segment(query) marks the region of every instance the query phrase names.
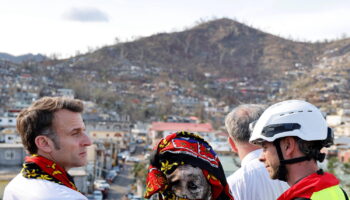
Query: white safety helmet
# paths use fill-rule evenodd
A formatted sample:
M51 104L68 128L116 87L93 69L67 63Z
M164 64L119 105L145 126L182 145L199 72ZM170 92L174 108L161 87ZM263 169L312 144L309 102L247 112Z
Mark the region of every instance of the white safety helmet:
M273 105L267 108L255 124L253 128L252 134L250 138L250 143L258 144L264 141L271 142L275 141L276 139L290 136L294 136L298 137L303 140L308 141L317 141L315 140L327 141L324 146L330 145L333 141L328 141L328 139L332 140L334 137L330 138L330 132L325 119L319 109L313 105L307 102L299 100L287 100Z

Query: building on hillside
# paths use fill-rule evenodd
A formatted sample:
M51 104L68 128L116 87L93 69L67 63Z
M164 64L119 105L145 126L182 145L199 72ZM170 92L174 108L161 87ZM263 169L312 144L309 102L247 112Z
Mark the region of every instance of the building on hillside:
M0 144L0 166L10 166L8 167L17 166L21 166L26 155L24 148L22 144L8 144L4 143L6 144Z
M88 190L91 183L91 181L88 181L88 173L85 167L79 167L75 168L72 168L67 172L73 177L74 181L74 182L77 188L81 193L86 194L89 192Z
M74 98L75 94L74 90L73 89L61 88L59 89L57 89L56 94L56 96L60 96L70 98Z
M127 149L132 137L130 133L132 127L130 122L107 121L87 121L86 124L86 129L92 139L96 142L101 142L107 144L114 144L118 150L123 149Z
M30 102L19 101L14 99L10 99L8 103L8 107L11 107L11 111L13 111L19 113L20 110L21 112L21 110L26 108L33 102L29 103Z
M338 137L334 139L334 145L335 145L337 149L350 149L350 137L342 136L343 137Z
M344 116L346 116L350 117L350 109L342 108L343 109L338 109L338 113L337 111L338 115Z
M350 163L350 149L346 150L344 150L339 152L338 155L338 157L339 161L340 161L344 163Z
M333 128L334 130L334 134L338 136L348 136L349 138L350 134L350 123L344 123L346 124L342 124Z
M145 123L139 123L141 122L134 124L134 126L131 130L131 131L133 138L135 138L137 143L141 143L146 142L147 144L150 140L150 138L148 136L148 130L150 125Z
M91 139L94 141L104 143L112 143L117 145L118 147L118 149L124 149L128 148L128 144L130 141L130 135L128 132L114 131L104 131L92 130L90 131L89 131Z
M175 105L188 108L194 108L194 107L202 104L200 100L197 98L193 97L189 97L181 95L177 95L173 97L172 98L172 103Z
M16 92L14 95L14 101L16 102L20 102L21 104L19 105L29 105L34 101L38 99L39 95L37 93L27 92Z
M232 153L231 147L228 143L227 137L228 139L228 134L225 132L219 132L221 131L214 133L215 135L215 137L213 141L210 141L210 143L214 150L218 153L224 154L231 153Z
M180 131L185 131L198 134L208 141L212 141L215 136L213 133L213 128L211 124L209 123L186 123L166 122L153 122L150 127L149 131L149 135L151 139L152 143L152 147L158 144L159 140L164 137L172 133Z
M334 143L334 144L337 154L336 154L339 160L339 161L344 162L350 162L350 137L342 136L343 137L335 138Z
M339 126L342 122L342 117L339 115L327 115L326 118L327 124L332 127Z
M130 121L102 121L99 117L98 121L90 119L85 122L86 126L86 130L93 141L97 145L96 152L96 162L95 166L97 170L95 177L99 177L103 176L104 170L109 170L114 165L118 164L118 155L121 151L126 150L130 151L131 147L131 142L132 134L130 134L132 127Z
M84 118L87 131L93 131L91 130L102 131L112 131L129 132L131 131L132 125L129 121L103 121L99 118L96 119L99 120L99 121L87 119Z
M16 117L9 117L5 116L7 117L0 117L0 127L15 127L16 125Z
M344 110L340 110L342 111L339 111L338 115L327 115L326 120L327 120L327 124L334 130L334 134L337 136L350 136L350 117L346 115L342 115Z
M17 132L16 128L12 127L10 128L3 128L0 132L0 143L15 144L21 143L21 139L20 136Z

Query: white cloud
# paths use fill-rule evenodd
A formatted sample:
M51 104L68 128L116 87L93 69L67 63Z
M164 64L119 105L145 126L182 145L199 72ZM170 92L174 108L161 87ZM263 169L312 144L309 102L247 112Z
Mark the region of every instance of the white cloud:
M103 12L96 8L71 8L68 12L64 13L63 17L68 20L83 22L108 22L109 20L109 18L107 14Z

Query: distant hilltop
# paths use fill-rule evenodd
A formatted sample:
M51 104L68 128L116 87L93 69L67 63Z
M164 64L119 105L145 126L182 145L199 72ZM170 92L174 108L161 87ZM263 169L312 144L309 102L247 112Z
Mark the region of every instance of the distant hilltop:
M37 55L31 54L31 53L18 56L14 56L10 54L6 53L1 53L0 51L0 60L8 61L19 64L25 62L29 61L40 62L44 60L49 59L47 57L41 54L35 54Z

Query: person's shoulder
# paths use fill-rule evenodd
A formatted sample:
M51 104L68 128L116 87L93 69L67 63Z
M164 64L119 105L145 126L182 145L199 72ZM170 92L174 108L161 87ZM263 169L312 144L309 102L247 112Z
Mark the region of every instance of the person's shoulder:
M263 163L261 163L258 159L254 159L249 162L249 163L242 167L241 168L241 172L239 173L240 175L236 177L235 181L237 181L241 180L247 185L257 185L261 186L261 184L266 185L271 185L280 186L283 188L288 188L287 183L276 180L272 180L269 175L268 172Z
M233 173L227 177L227 181L232 181L238 179L240 179L244 174L243 170L244 169L240 168L238 169Z
M44 180L38 180L38 187L39 187L43 188L40 190L42 191L44 195L48 197L48 199L58 199L56 200L62 199L66 199L83 200L88 199L79 192L71 189L63 185L62 185L52 182Z
M243 166L242 167L242 171L243 169L244 173L255 173L253 172L264 170L265 168L264 164L261 162L260 162L258 158L251 160Z
M52 182L46 180L38 179L29 179L22 176L18 175L10 182L8 186L5 190L5 192L11 193L16 196L23 194L30 199L47 199L56 200L63 199L86 200L87 198L80 193L65 186Z
M254 159L252 160L251 160L244 165L242 166L238 169L226 179L229 181L237 181L241 180L246 181L247 178L256 176L257 173L261 173L261 171L263 171L265 167L264 166L260 161L256 162L256 160Z
M18 174L6 185L5 190L5 191L17 186L22 183L22 180L21 180L23 176L20 174Z
M260 173L258 170L254 169L248 169L245 167L241 167L228 177L227 176L227 181L231 187L236 186L244 187L251 184L254 184L256 178L260 176L259 173Z

